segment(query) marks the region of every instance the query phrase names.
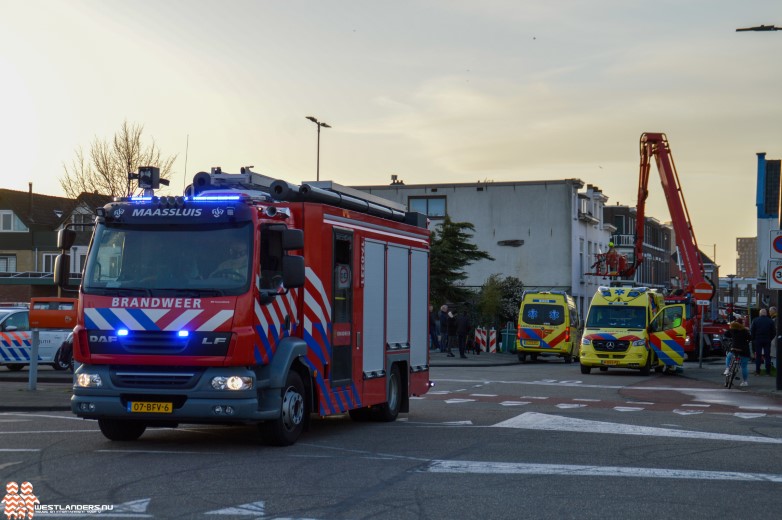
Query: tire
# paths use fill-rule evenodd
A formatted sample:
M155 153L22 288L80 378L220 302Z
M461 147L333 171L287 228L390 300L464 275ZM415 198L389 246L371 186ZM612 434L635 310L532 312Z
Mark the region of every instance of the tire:
M55 355L52 365L53 368L58 371L68 370L72 370L72 362L67 362L61 359L61 354L62 350L60 348Z
M98 419L99 427L103 435L108 439L112 441L135 441L145 432L146 424L142 422L116 419Z
M518 353L517 355L520 363L523 364L525 363L527 354L523 353Z
M567 355L565 356L564 357L564 361L566 364L570 364L574 361L573 360L572 356L568 355Z
M393 365L389 376L388 385L388 401L380 406L377 411L377 417L380 422L391 422L395 421L401 408L402 398L402 382L399 370L398 365Z
M7 364L6 366L9 371L15 372L20 371L24 368L24 364L17 364L13 363L11 364Z
M580 366L581 375L582 374L590 374L591 372L592 367L586 366L585 367L582 363Z
M532 363L533 362L537 362L538 356L538 354L536 353L531 353L530 355Z
M260 425L262 434L270 444L278 446L289 446L296 442L304 430L305 420L308 410L305 389L301 378L297 372L291 370L288 374L285 386L281 391L282 400L279 418Z
M646 363L640 370L641 375L646 376L650 375L651 371L653 355L652 351L649 351L647 357L647 361Z

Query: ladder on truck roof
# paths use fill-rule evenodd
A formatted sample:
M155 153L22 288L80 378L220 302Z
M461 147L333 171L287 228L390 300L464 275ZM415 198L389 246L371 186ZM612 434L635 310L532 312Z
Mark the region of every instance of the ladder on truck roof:
M200 172L194 176L193 184L186 189L186 195L196 195L206 191L223 189L243 193L254 198L270 197L280 201L321 203L376 216L425 228L427 227L426 216L419 213L406 211L405 205L329 181L308 182L296 185L252 171L252 166L242 167L239 174L223 173L220 167L213 167L210 173Z

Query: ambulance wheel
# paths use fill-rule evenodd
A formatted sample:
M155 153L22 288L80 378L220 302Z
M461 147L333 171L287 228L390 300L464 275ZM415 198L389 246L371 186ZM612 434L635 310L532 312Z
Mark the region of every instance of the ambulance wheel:
M652 364L653 355L652 352L649 352L647 357L647 361L646 363L640 370L641 375L646 376L650 375Z
M11 371L15 372L20 371L24 368L24 364L7 364L6 367L7 367L9 371Z
M585 367L582 363L580 366L581 373L584 374L590 374L591 372L592 367L586 366Z
M569 364L573 362L573 357L569 355L565 355L567 356L564 356L564 362L567 364Z
M397 365L393 365L389 376L388 385L388 401L380 406L377 412L377 417L380 422L391 422L395 421L400 411L402 399L402 388L400 372Z
M99 427L103 435L110 440L115 441L135 441L145 432L146 424L142 422L116 419L98 419Z
M526 354L524 353L520 353L517 355L520 363L525 363L526 359Z
M303 431L306 413L306 405L304 385L298 373L291 370L288 375L285 387L282 390L282 401L280 415L277 419L260 425L261 432L269 443L278 446L288 446L295 443Z

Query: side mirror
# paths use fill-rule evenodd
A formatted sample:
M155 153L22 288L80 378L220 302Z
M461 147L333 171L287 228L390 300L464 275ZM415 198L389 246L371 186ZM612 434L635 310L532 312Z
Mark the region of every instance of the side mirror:
M57 248L63 251L69 250L73 245L75 241L76 237L76 231L69 229L65 228L58 231L57 240Z
M61 253L55 257L53 277L56 285L62 288L70 285L70 255L66 253ZM59 232L62 233L63 229ZM59 241L59 235L58 237L58 243Z
M282 257L282 266L284 286L289 289L299 287L303 287L305 283L305 267L304 258L301 256L286 255Z

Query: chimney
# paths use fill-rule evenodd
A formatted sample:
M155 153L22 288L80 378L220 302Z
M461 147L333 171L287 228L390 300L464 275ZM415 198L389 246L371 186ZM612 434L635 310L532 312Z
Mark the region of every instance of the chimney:
M28 207L28 214L31 219L32 215L33 203L33 184L34 183L30 182L28 184L29 188Z

